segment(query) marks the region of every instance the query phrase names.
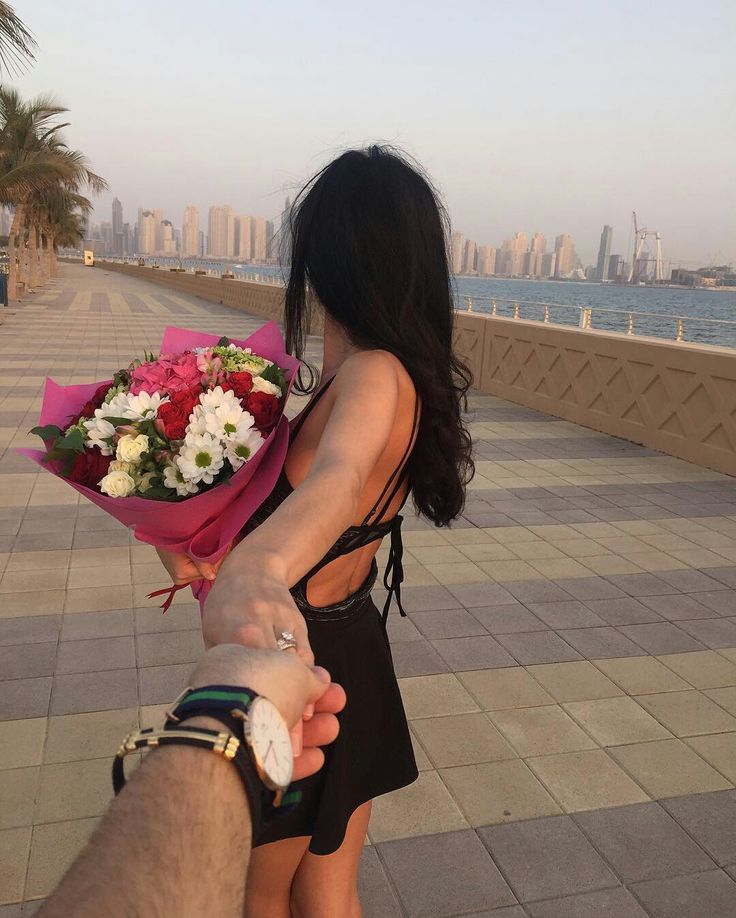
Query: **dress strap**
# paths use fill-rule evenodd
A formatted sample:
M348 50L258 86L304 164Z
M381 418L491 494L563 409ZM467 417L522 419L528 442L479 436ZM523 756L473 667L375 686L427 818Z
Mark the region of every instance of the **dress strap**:
M402 517L397 514L391 522L390 543L389 557L385 568L383 581L387 594L382 613L382 618L384 629L387 627L390 608L392 599L395 598L401 617L407 617L401 602L401 586L404 578L403 563L403 544L401 531Z
M386 483L385 487L364 519L361 525L366 525L370 523L378 523L382 521L392 502L398 493L408 474L408 459L415 443L418 421L419 399L415 397L414 410L411 434L401 459Z
M290 444L294 441L304 423L307 419L316 405L328 389L336 377L334 373L317 391L312 397L308 403L298 416L290 432Z

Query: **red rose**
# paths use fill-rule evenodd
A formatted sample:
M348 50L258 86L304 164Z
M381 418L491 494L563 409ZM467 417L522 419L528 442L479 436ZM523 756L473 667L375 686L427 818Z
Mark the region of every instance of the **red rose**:
M171 395L171 403L176 406L180 412L187 420L195 408L199 403L199 399L202 391L199 386L195 389L187 390L182 390Z
M78 454L68 474L69 480L88 487L95 487L108 472L113 456L104 456L98 448L95 447Z
M222 380L218 384L223 392L233 391L233 386L227 381Z
M157 419L163 426L164 435L170 440L180 440L185 438L188 422L189 414L184 414L177 404L171 402L161 404L158 409Z
M95 411L99 406L94 400L90 400L81 408L79 413L75 416L72 416L69 421L68 428L76 425L83 419L85 419L93 417Z
M108 392L111 387L111 383L104 383L97 389L91 401L96 403L96 407L102 407Z
M236 396L240 399L244 399L248 396L252 389L252 374L246 371L242 371L229 374L228 380Z
M252 414L255 420L255 426L260 429L267 429L275 423L278 417L279 411L279 402L276 396L262 392L251 392L245 403L245 409Z

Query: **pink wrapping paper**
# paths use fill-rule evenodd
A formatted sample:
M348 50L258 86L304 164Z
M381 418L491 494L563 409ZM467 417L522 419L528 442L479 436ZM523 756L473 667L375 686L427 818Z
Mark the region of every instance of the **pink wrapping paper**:
M213 563L221 558L238 532L273 489L286 457L289 426L287 418L283 415L258 452L227 481L210 490L180 502L155 501L139 497L113 498L82 485L66 480L69 485L133 531L138 540L172 552L186 554L196 560ZM54 424L63 428L104 381L81 385L60 386L47 377L39 425ZM279 326L274 322L269 322L244 341L233 341L237 346L252 348L253 352L278 364L288 373L290 390L299 362L287 354ZM161 354L178 352L196 347L214 346L220 340L219 336L169 326L165 331L161 347ZM53 472L44 461L45 450L23 448L16 451Z

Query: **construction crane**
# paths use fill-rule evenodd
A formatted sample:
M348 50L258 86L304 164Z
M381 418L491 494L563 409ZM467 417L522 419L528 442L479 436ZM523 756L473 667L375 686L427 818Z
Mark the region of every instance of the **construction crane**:
M655 266L654 279L655 283L662 283L664 279L664 272L661 239L661 233L638 227L636 212L632 212L634 231L634 254L628 278L628 283L638 283L642 272L641 268L642 254L648 237L655 236Z

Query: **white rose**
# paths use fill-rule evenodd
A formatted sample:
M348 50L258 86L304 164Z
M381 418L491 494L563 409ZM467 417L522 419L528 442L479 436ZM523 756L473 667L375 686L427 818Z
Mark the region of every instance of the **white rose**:
M138 462L142 454L148 450L149 441L146 435L141 434L135 437L128 435L123 436L118 442L117 446L116 457L119 461L130 462Z
M109 470L110 472L115 471L121 471L133 476L136 470L136 464L132 462L116 460L114 460L110 463Z
M130 495L135 489L135 481L130 475L122 471L111 471L99 483L100 490L104 493L114 497L125 497Z
M252 382L252 392L261 392L281 398L281 388L259 376L254 376Z

